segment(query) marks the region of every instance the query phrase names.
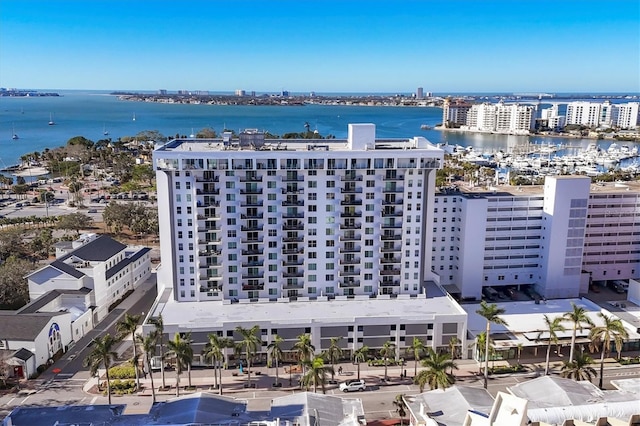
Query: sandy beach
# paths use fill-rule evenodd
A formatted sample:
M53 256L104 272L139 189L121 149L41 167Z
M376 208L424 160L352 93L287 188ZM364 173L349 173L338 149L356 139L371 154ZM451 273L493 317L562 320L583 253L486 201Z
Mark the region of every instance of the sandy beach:
M42 167L25 167L11 173L12 175L16 176L29 177L47 175L49 172L46 168Z

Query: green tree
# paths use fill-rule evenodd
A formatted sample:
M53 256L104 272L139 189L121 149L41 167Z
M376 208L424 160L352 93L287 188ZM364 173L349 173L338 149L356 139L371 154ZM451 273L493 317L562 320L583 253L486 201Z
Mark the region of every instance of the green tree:
M596 370L591 366L593 363L593 359L587 354L581 353L576 355L575 359L571 362L565 361L562 368L561 373L562 377L571 378L577 381L586 380L590 381L597 376Z
M162 385L162 390L166 389L166 385L164 363L165 359L164 346L164 334L163 319L161 315L155 317L150 317L148 321L149 324L154 326L153 334L155 338L157 343L160 347L160 365Z
M217 386L220 396L222 393L222 371L220 367L224 360L224 349L232 346L232 341L229 339L223 338L214 333L210 333L208 336L208 340L203 350L203 355L206 360L210 360L214 369L214 382L216 388ZM219 380L217 379L219 374Z
M330 337L330 347L326 350L325 355L326 359L330 362L331 366L331 380L334 381L335 379L335 369L334 367L335 363L339 361L342 356L343 352L338 343L343 337Z
M545 375L549 374L550 353L552 344L557 343L558 339L557 333L566 330L564 326L562 325L563 317L556 317L553 319L551 319L546 315L543 316L546 329L539 332L536 340L540 341L545 334L548 334L548 345L546 354Z
M279 385L279 371L278 373L279 367L279 362L283 357L284 354L281 346L284 341L284 339L277 335L274 335L271 343L267 347L271 358L275 363L275 386L278 387Z
M237 345L238 350L240 351L244 350L247 364L247 387L251 387L251 362L252 358L256 353L261 344L261 340L259 336L260 330L259 325L255 325L250 328L246 328L239 326L236 327L235 331L241 335L242 340Z
M29 293L27 280L23 277L35 269L33 264L25 259L21 259L17 257L11 256L6 259L4 263L0 263L0 309L9 309L14 310L23 306L29 302Z
M379 352L380 356L383 358L384 362L385 371L384 372L384 380L387 381L388 379L388 362L389 358L395 359L396 353L396 345L390 341L386 341L383 345Z
M156 337L153 332L145 336L139 333L136 336L136 340L138 344L140 344L142 350L149 374L151 382L152 398L152 404L155 404L156 400L156 396L152 369L151 364L151 358L155 355L156 345Z
M414 357L414 378L417 374L417 366L419 361L421 357L425 352L426 348L423 342L418 338L414 336L411 346L407 348L407 352Z
M486 389L488 384L489 352L490 329L491 323L506 326L507 322L499 316L505 313L504 309L500 308L495 304L488 304L484 301L481 301L480 308L475 312L486 319L486 324L485 355L484 382L484 388Z
M190 333L186 333L185 338L181 337L180 333L175 333L174 339L167 341L167 346L169 350L167 353L168 356L174 356L176 359L176 396L180 396L180 376L186 367L190 374L190 369L193 358L193 350L191 346L191 340ZM189 383L189 387L191 387L191 383Z
M400 426L403 426L404 418L406 415L406 411L407 407L404 399L404 395L402 394L397 394L393 401L393 404L396 408L396 412L397 412L400 418Z
M297 353L298 357L299 364L304 375L306 366L310 363L312 357L315 353L315 346L311 342L311 334L303 334L298 336L296 343L293 345L292 349Z
M307 388L312 384L315 392L317 392L318 383L320 384L324 395L327 392L325 387L327 375L329 373L333 374L333 367L324 364L324 359L320 356L315 356L312 361L306 361L307 367L306 373L303 377L302 382Z
M70 230L75 231L79 237L80 230L89 228L92 225L93 221L90 217L82 213L70 213L72 214L63 215L58 217L57 228L65 230Z
M592 343L592 348L601 348L599 383L599 386L602 390L603 384L603 372L605 353L610 352L611 346L611 340L613 340L619 358L624 339L628 339L628 333L621 320L607 315L601 312L597 314L603 320L603 325L593 327L590 332L589 337Z
M354 361L356 362L357 366L357 379L360 380L360 364L367 361L369 350L370 350L368 346L364 345L358 349L354 351Z
M448 343L449 350L450 356L451 354L451 359L455 360L458 356L458 348L460 344L460 340L455 336L451 336Z
M136 384L136 389L140 389L139 375L137 351L137 342L135 338L135 333L141 319L141 315L132 315L125 313L124 319L118 322L116 328L118 339L121 340L127 336L131 335L133 346L133 358L132 362L134 367Z
M108 402L111 406L111 391L109 375L109 370L113 362L117 355L114 350L115 344L119 342L107 333L102 338L97 337L92 340L91 351L84 360L84 366L89 367L91 375L96 375L101 365L105 368Z
M573 323L572 335L571 344L570 350L569 363L573 362L574 356L576 336L578 328L581 332L584 326L593 327L593 323L588 315L586 310L582 307L577 306L575 303L571 303L573 309L569 312L565 313L562 317L564 320L569 321Z
M414 379L414 383L418 385L422 393L426 384L430 385L430 389L444 389L455 383L455 377L451 374L447 372L447 369L453 370L458 368L448 353L437 353L431 348L427 348L427 357L421 362L424 368Z

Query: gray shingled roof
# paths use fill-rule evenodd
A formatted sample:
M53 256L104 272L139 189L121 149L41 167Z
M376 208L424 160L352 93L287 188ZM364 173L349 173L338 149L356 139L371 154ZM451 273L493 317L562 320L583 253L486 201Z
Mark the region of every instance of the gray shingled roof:
M24 348L21 348L12 354L12 357L15 358L19 359L23 361L27 361L29 359L34 356L34 353Z
M38 312L43 306L45 306L60 296L61 293L56 290L51 290L23 307L16 311L16 314L26 314Z
M32 341L43 329L48 323L52 317L67 314L64 312L55 312L22 314L8 313L0 313L0 339L7 340Z
M83 245L72 252L60 258L60 260L65 260L72 256L87 261L105 261L112 257L126 248L127 246L107 236L103 235Z

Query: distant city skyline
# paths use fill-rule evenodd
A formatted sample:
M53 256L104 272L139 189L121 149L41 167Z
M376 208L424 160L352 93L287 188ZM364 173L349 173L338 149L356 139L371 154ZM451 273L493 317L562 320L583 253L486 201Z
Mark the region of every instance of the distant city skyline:
M267 92L315 93L362 92L413 93L421 86L425 92L542 92L640 92L640 8L636 1L480 1L473 0L425 1L296 1L159 1L150 3L139 0L50 1L34 0L2 0L0 11L0 87L111 90L189 90Z

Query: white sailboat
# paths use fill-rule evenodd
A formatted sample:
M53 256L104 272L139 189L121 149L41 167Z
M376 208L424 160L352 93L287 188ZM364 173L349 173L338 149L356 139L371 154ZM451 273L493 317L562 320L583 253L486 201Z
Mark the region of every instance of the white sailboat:
M132 121L136 121L136 117L134 112L133 115Z
M48 125L55 125L55 122L53 120L52 113L50 113L50 119L48 123Z
M15 128L12 122L12 139L15 140L19 139L19 137L15 132Z
M109 135L109 131L106 129L106 125L107 124L103 125L103 135Z

